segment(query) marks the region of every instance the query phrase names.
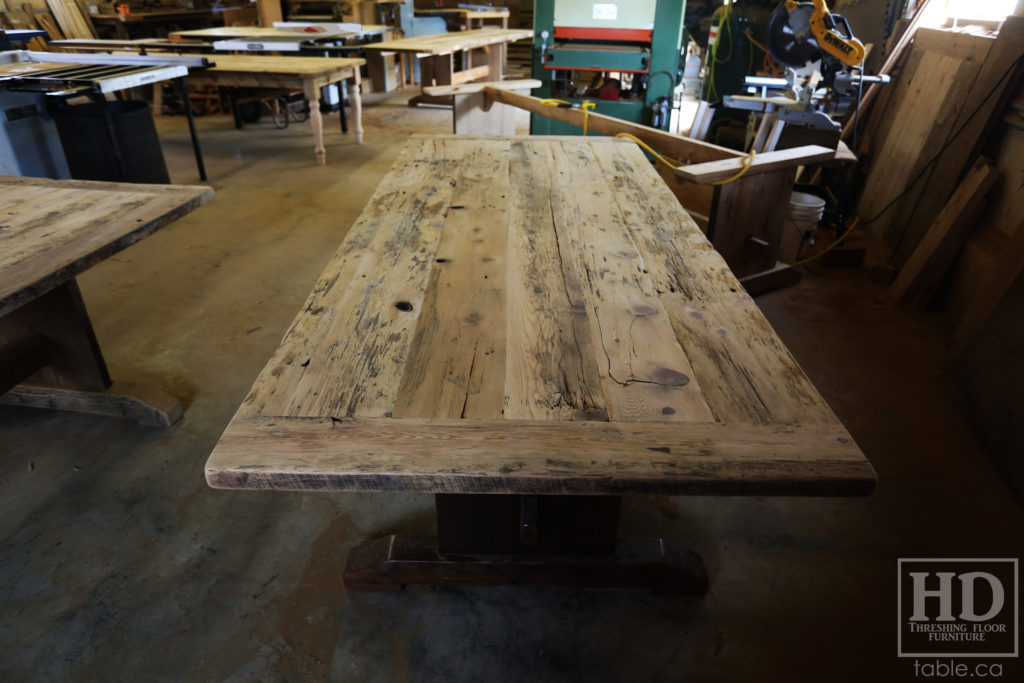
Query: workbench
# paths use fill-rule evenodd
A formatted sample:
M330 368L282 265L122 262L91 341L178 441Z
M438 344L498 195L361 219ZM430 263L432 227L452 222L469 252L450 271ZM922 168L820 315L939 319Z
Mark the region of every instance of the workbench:
M505 59L504 46L511 42L532 37L532 31L523 29L477 29L471 30L381 42L365 45L364 50L378 52L383 58L396 53L404 57L400 61L400 82L406 84L406 70L404 55L419 57L421 87L449 85L479 80L499 81L503 78ZM413 105L423 102L450 102L450 98L437 99L420 94L409 103ZM412 74L411 62L407 73Z
M415 9L415 16L438 16L444 18L447 22L455 25L461 30L470 30L478 28L484 28L487 21L493 21L498 23L502 29L507 29L510 14L508 8L496 8L488 10L480 10L461 8L426 8L422 9Z
M213 198L213 190L208 187L95 182L0 176L0 206L4 206L0 227L0 403L130 417L143 424L170 426L183 414L177 400L155 389L128 383L112 383L77 285L76 276L176 220Z
M214 13L208 10L192 10L168 8L168 9L136 11L126 15L116 14L104 14L88 15L92 22L97 25L106 25L113 26L117 37L123 39L131 39L131 28L157 24L193 24L213 21Z
M191 41L248 41L257 45L265 42L265 50L274 51L282 49L281 44L293 43L297 44L303 42L313 44L346 40L370 36L388 36L396 29L385 25L363 25L360 31L322 30L304 32L300 30L252 26L232 26L212 27L171 33L168 37L169 41L177 43L187 43Z
M699 556L666 540L617 540L620 497L628 494L867 495L876 483L872 467L742 287L634 144L609 138L416 136L411 139L344 240L208 459L206 479L215 488L335 492L436 493L438 538L382 536L352 550L344 578L349 589L395 590L408 583L573 585L639 585L692 594L705 592L708 579Z
M361 118L360 68L366 61L360 58L289 57L246 55L218 55L211 58L216 64L204 70L191 73L189 77L190 84L236 87L301 90L309 104L310 120L313 130L317 163L323 166L326 162L326 151L323 141L323 119L319 105L321 88L332 84L350 81L349 98L352 105L352 129L357 143L362 144L363 134Z

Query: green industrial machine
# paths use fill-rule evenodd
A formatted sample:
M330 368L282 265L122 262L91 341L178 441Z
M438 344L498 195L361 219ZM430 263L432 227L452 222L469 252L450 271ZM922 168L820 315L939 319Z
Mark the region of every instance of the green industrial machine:
M592 2L588 0L535 0L532 76L544 84L533 92L538 97L562 100L576 107L588 101L594 106L590 111L663 129L668 129L674 89L680 80L685 57L683 20L685 0L621 0L617 2ZM580 128L534 114L531 119L531 133L542 135L581 134Z

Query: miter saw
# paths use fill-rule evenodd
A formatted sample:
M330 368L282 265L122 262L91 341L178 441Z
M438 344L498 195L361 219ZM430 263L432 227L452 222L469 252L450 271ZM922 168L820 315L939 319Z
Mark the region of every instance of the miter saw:
M838 143L841 127L833 117L844 113L858 102L863 83L888 83L888 76L865 76L861 69L867 51L863 43L854 36L849 24L842 16L830 12L824 0L805 2L786 0L776 8L767 25L765 40L768 53L778 65L785 67L785 78L746 77L745 84L749 91L759 92L759 96L726 96L723 101L727 107L770 113L779 121L788 124L797 124L804 128L787 128L778 147L782 148L814 143L834 146Z
M768 24L766 43L772 58L780 64L798 70L820 61L819 70L823 77L823 84L830 87L836 74L849 68L858 68L867 54L863 44L855 38L846 19L830 12L824 0L814 0L810 2L798 2L794 0L787 0L776 9Z

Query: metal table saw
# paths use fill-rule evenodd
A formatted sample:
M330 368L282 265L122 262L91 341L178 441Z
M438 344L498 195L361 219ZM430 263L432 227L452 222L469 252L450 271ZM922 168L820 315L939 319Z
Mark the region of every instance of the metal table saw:
M54 109L71 98L86 97L104 107L111 154L118 169L124 171L123 152L115 134L113 118L107 105L107 94L169 80L174 81L183 99L200 180L206 180L206 173L191 111L185 79L191 68L206 68L210 63L203 57L104 55L16 51L0 52L0 121L0 174L68 179L70 174L53 116Z

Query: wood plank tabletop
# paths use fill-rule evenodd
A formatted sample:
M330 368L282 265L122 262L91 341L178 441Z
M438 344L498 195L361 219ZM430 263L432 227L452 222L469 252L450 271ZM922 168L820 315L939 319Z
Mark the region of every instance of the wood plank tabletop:
M213 198L212 188L200 186L151 185L0 176L0 316L5 314L49 291L106 258L149 235Z
M250 38L264 41L283 40L281 41L337 39L353 37L363 34L358 32L344 31L323 31L304 33L300 31L253 26L223 26L173 32L169 34L168 39L175 42L197 39L215 40L220 39L241 39Z
M349 232L208 460L207 479L214 487L301 490L414 491L440 493L717 493L855 495L869 493L876 477L867 460L723 261L634 144L608 137L413 137Z
M481 10L462 8L418 8L414 10L415 16L432 16L455 15L467 18L475 19L498 18L506 18L510 16L510 12L508 7L485 10Z
M494 44L501 44L532 37L533 31L525 29L492 29L488 28L440 34L372 43L362 46L365 49L422 53L437 55L482 47Z
M355 69L366 63L363 58L337 58L254 55L225 55L217 54L209 58L213 65L206 70L193 72L192 77L200 77L207 72L280 75L307 78L331 74L338 71Z

